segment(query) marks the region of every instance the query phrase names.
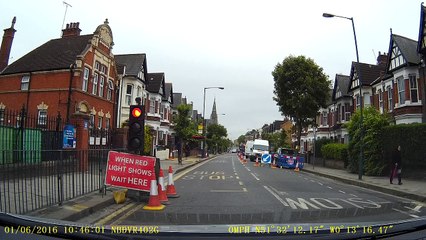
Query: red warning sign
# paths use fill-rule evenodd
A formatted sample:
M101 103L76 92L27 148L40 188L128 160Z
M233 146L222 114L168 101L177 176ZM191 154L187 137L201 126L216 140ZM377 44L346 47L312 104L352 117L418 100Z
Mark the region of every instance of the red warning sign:
M155 171L154 169L155 163L155 157L135 155L133 154L110 151L108 155L108 160L107 164L105 185L108 185L150 192L150 181L154 175Z

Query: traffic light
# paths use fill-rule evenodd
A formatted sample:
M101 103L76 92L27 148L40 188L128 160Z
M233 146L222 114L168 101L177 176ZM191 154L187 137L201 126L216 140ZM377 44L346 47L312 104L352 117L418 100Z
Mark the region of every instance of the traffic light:
M144 149L144 117L143 106L139 105L131 105L130 108L129 122L128 143L128 150L135 151L140 151L140 153L142 153Z

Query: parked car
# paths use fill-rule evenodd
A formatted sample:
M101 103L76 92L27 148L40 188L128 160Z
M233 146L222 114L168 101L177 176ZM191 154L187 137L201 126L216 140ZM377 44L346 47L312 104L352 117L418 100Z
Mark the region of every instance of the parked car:
M299 169L303 169L304 163L305 160L303 156L298 154L295 150L288 148L279 148L273 156L276 162L276 166L279 167L287 168L292 169L296 168L297 164Z

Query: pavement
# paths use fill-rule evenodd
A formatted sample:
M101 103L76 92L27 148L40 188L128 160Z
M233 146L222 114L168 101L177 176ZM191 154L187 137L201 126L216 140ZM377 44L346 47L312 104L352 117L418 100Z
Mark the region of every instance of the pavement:
M403 185L394 184L390 185L388 177L384 177L362 176L362 180L358 180L358 174L349 173L345 170L335 169L318 166L314 166L306 162L302 171L337 180L349 184L358 186L417 201L426 203L426 179L415 180L411 179L402 179ZM107 189L106 193L95 192L66 202L60 206L53 206L35 211L27 214L28 215L42 218L63 220L76 222L80 219L114 204L113 196L113 192L120 189L111 187ZM175 174L199 163L210 159L213 155L209 158L189 157L183 159L183 165L178 165L177 159L171 159L161 160L161 167L166 174L171 165Z

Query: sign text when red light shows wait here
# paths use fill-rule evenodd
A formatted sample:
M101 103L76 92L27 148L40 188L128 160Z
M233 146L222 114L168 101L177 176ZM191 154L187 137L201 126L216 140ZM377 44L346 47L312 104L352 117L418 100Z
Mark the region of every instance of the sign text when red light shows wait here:
M108 185L127 188L132 189L143 191L150 191L150 182L154 174L155 158L153 157L136 155L132 154L110 151L108 156L108 160L106 172L106 177L105 184Z

